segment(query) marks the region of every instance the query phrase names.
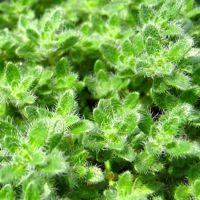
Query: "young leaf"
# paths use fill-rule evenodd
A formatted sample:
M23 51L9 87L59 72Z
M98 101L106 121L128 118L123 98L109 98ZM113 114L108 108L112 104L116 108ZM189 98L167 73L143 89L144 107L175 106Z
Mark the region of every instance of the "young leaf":
M150 24L146 26L143 32L144 39L146 39L150 37L153 38L159 42L161 38L160 33L159 35L159 31L157 27L151 24Z
M23 195L24 200L38 200L42 199L40 197L39 190L38 186L34 180L32 181L31 182L27 184L26 188L24 188Z
M151 37L148 37L146 43L146 50L149 55L154 54L160 51L161 50L161 46L160 45L157 41L157 40Z
M125 197L128 196L130 194L131 194L133 184L132 179L133 179L133 175L128 171L126 172L124 172L119 178L117 185L117 192L119 197L123 199L127 198Z
M122 47L123 53L128 56L129 56L133 55L134 51L134 49L133 44L129 41L131 40L127 40L123 43Z
M74 134L78 134L85 133L91 130L92 128L93 130L93 126L92 122L91 122L88 120L83 120L81 121L80 121L76 123L69 127L68 128L70 132L70 133Z
M3 186L0 191L0 199L3 200L13 200L14 198L14 192L12 186L8 184L7 184Z
M96 167L89 167L87 174L87 178L85 179L87 179L87 183L90 184L94 184L104 181L104 177L103 173L101 169Z
M57 110L56 108L56 113L63 115L61 116L66 116L67 114L71 114L73 112L75 104L75 99L74 94L72 90L69 90L65 92L61 97L58 103Z
M99 109L98 108L94 109L93 114L93 115L95 122L99 124L99 125L108 124L110 123L110 118L109 120L108 116L106 116L106 114Z
M9 164L9 165L1 167L0 172L0 183L8 183L12 182L16 180L20 180L20 179L23 175L25 172L25 166L21 164Z
M48 135L48 125L46 121L47 120L40 120L35 122L34 122L32 126L30 128L28 134L28 141L30 145L34 148L38 148L42 147L46 140Z
M20 73L18 69L15 65L16 64L10 63L9 62L6 66L6 72L5 70L6 79L9 85L11 86L13 84L19 84L20 80Z
M140 8L140 17L141 19L144 23L148 23L148 21L152 20L152 19L154 16L153 10L149 7L144 4L142 4Z
M67 166L68 168L68 163L66 163L65 159L60 155L59 154L55 155L56 154L50 154L46 159L46 164L45 166L41 166L40 168L42 172L44 172L48 174L52 174L52 175L66 172Z
M105 58L106 59L110 62L112 63L116 63L118 61L119 55L118 51L115 47L108 44L102 44L100 48L102 53Z
M168 55L169 59L172 59L170 60L177 62L175 61L180 61L190 49L192 47L193 43L193 41L189 39L188 40L184 39L180 40L177 41L177 42L173 44L169 50Z
M0 137L1 139L5 137L6 136L10 136L8 135L12 136L15 136L17 134L17 130L9 123L4 121L0 121Z
M194 183L194 184L193 188L195 197L198 199L200 198L200 179L197 179Z
M190 88L190 81L189 77L181 73L175 72L172 76L167 79L166 81L168 84L181 90L186 90Z
M190 194L191 191L190 186L184 185L180 186L175 190L175 199L178 200L184 200L190 197L191 193Z
M38 40L40 36L39 35L34 29L28 28L26 31L26 33L28 37L31 41L37 42L37 40Z
M68 61L64 58L60 59L60 60L57 65L56 68L55 75L56 73L57 78L66 77L69 73L69 66Z
M136 159L134 167L135 167L136 171L138 171L140 173L144 173L151 168L155 161L155 156L153 154L149 154L145 152L143 152L139 154Z
M135 92L131 92L133 93L129 93L126 97L124 101L125 107L129 109L134 109L135 107L138 103L139 99L139 93Z
M176 141L172 143L167 146L167 152L173 156L178 156L185 155L193 153L193 147L192 143L191 143L188 141L183 141L179 140L181 141Z

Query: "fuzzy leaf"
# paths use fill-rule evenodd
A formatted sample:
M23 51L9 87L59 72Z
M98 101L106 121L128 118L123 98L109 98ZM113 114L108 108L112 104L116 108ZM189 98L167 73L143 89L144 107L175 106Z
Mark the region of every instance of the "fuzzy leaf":
M8 183L16 180L20 180L21 176L22 177L25 172L25 167L21 164L9 164L9 165L1 167L0 172L0 183Z
M70 133L74 134L78 134L85 133L93 129L93 124L88 120L84 120L80 121L74 124L68 128L70 132Z
M94 184L104 181L104 177L103 173L100 168L94 167L89 167L87 174L87 183L90 184Z
M131 92L133 93L129 93L126 97L124 103L126 108L130 109L134 109L137 104L139 100L139 93L135 92Z
M48 134L48 126L46 121L44 120L40 120L35 122L34 122L32 126L30 127L28 135L28 141L30 145L34 148L40 148L45 142L47 138Z
M160 51L161 50L161 46L160 45L157 41L157 40L151 37L148 37L146 43L146 50L149 55L154 54Z
M8 63L6 66L6 72L5 70L6 79L9 85L11 86L12 84L16 84L15 85L19 83L20 81L20 74L18 68L12 63Z
M28 28L26 31L26 33L29 39L35 42L37 42L37 40L38 40L40 36L39 35L34 29Z
M173 156L178 156L190 154L193 152L193 147L192 143L191 143L188 141L178 141L174 142L168 145L167 148L168 153L172 155Z
M149 113L145 111L140 111L141 115L141 119L138 125L138 126L143 133L148 134L149 134L153 125L153 120Z
M102 44L101 47L101 51L103 55L105 58L106 59L110 62L112 63L116 63L118 60L119 55L118 51L115 47L108 44Z
M188 198L189 196L190 198L190 187L189 186L183 185L184 186L180 186L176 189L175 194L175 199L178 200L184 200Z
M133 55L134 49L133 44L129 41L131 40L127 40L123 43L122 47L123 53L128 56L129 56Z
M123 173L119 178L117 185L117 192L119 197L123 199L130 194L131 194L131 192L133 184L132 182L133 176L128 170L127 172Z
M9 123L4 121L0 121L0 137L1 139L5 137L6 135L8 136L10 136L8 135L13 136L17 134L17 130L10 124Z
M179 73L175 72L171 77L167 79L167 83L172 86L182 90L186 90L190 88L190 81L189 77L181 73Z
M156 27L153 25L150 24L146 26L143 33L144 38L146 39L150 37L153 38L159 42L161 38L158 30L157 27Z
M168 58L174 61L178 61L181 60L190 49L192 46L193 45L192 40L180 40L178 41L172 45L172 46L169 50L168 56L170 57Z
M197 199L200 198L200 179L199 179L195 181L194 184L193 188L195 196Z
M68 62L65 58L61 58L56 67L56 72L55 73L57 77L58 78L67 76L69 73L69 66Z
M39 190L38 185L34 182L36 181L31 181L31 182L27 184L26 188L24 188L23 194L24 200L40 200Z
M63 115L61 116L66 116L66 114L71 114L73 112L75 103L75 99L74 94L72 90L69 90L65 92L61 97L58 103L57 110L56 108L56 113Z
M143 4L142 4L140 8L140 17L143 22L146 23L152 19L154 15L153 12L153 10L149 7Z
M13 200L14 198L14 193L13 189L11 185L7 184L8 185L3 186L0 191L0 199L3 200Z
M155 159L154 155L146 153L147 152L143 152L139 154L137 158L136 157L135 165L134 165L136 170L140 173L144 173L151 168L155 161Z
M108 116L106 116L106 114L99 109L98 108L94 109L93 114L93 115L95 122L99 124L99 125L103 124L101 125L105 124L109 124L110 122L110 120Z
M54 154L50 154L47 158L46 161L46 165L43 167L41 167L41 171L46 173L49 174L53 174L51 175L55 174L62 173L66 172L68 162L67 164L65 160L61 155L57 154L58 155Z

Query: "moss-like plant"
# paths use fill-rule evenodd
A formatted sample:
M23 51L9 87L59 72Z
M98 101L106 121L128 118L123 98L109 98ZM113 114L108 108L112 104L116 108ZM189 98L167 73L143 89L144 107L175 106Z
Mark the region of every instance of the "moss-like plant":
M199 30L200 12L199 2L194 0L177 1L173 0L87 0L50 1L41 0L10 0L0 2L0 158L1 162L0 171L0 199L11 200L17 199L32 200L55 200L59 199L74 200L163 200L173 199L177 200L200 199L200 142L199 138L200 126L200 34Z

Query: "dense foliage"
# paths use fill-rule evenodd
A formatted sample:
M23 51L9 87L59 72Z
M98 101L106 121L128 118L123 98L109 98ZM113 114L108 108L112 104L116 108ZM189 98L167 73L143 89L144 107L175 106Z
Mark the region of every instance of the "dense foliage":
M0 199L49 200L129 200L200 199L200 102L200 5L199 1L189 0L7 0L0 3L0 152L1 163L0 170Z

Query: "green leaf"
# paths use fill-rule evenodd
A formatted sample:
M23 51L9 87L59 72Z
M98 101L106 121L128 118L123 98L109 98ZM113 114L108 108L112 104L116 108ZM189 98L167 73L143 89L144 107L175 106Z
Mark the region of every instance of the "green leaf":
M133 184L132 179L133 179L133 175L128 171L127 171L123 173L119 178L117 185L117 192L119 197L123 199L127 198L125 197L128 196L130 194L131 194Z
M69 127L68 128L70 132L70 133L75 134L80 134L85 133L93 129L93 125L92 122L91 122L88 120L83 120L81 121L80 121L76 123Z
M147 24L143 32L143 34L144 38L147 39L150 37L158 41L158 43L161 39L158 28L155 26L151 24L148 25Z
M198 163L193 165L192 165L188 173L189 180L190 182L194 182L196 180L200 177L200 163Z
M154 15L153 10L151 8L144 4L142 4L140 8L140 17L143 22L146 23L151 20L153 19Z
M8 183L12 182L16 180L20 180L24 173L25 173L25 169L24 165L20 164L9 164L9 165L1 167L0 172L0 183Z
M130 40L125 40L125 41L122 46L123 53L128 56L129 56L133 55L134 51L134 49L133 45Z
M116 195L113 191L109 190L104 190L104 195L106 198L106 200L116 200Z
M17 130L9 123L4 121L0 121L0 137L1 139L5 137L6 136L10 136L8 135L12 136L15 136L17 134Z
M152 87L153 91L157 93L161 93L165 92L168 88L167 84L165 83L165 79L161 77L155 77L153 81L153 86Z
M142 111L140 111L141 117L141 119L138 125L138 126L143 133L148 134L150 133L153 125L153 120L151 116L148 112L140 110Z
M121 130L122 134L127 135L131 134L132 132L135 128L139 119L138 120L138 116L134 113L131 113L127 114L123 119L121 123L122 125L120 132Z
M160 45L157 41L157 40L151 37L148 37L146 43L146 50L149 55L154 54L160 51L161 50L161 46Z
M110 120L108 116L106 116L106 114L99 109L97 108L95 108L93 112L93 115L95 122L99 124L99 125L103 125L111 123L110 122Z
M28 37L30 40L35 42L36 43L40 36L39 35L34 29L28 28L26 31L26 33Z
M109 77L107 73L105 73L107 72L103 70L99 70L99 72L97 74L97 79L100 83L101 82L105 83L109 81Z
M104 181L104 177L103 173L101 169L97 167L92 167L94 166L90 167L89 168L87 173L87 177L86 179L88 184L96 184L100 182Z
M39 58L35 51L35 49L32 44L26 43L28 44L25 44L19 47L16 51L17 55L22 58L28 59L32 59L35 60Z
M15 85L19 84L20 80L20 73L17 67L12 63L8 63L6 66L6 72L5 70L6 79L9 85L12 86L14 83Z
M199 179L195 181L194 184L193 188L194 192L194 194L197 199L200 198L200 179Z
M12 186L8 184L7 184L3 186L0 191L0 199L3 200L13 200L14 198L14 192Z
M190 39L181 39L183 40L178 40L177 42L173 44L169 50L168 55L169 59L172 59L170 60L177 62L175 61L180 61L191 48L193 44L193 41Z
M125 98L124 103L126 108L130 109L134 109L137 104L138 104L139 100L139 93L137 92L131 92L133 93L129 93Z
M48 139L48 148L50 152L58 145L61 140L63 136L63 133L58 133L52 136L52 137Z
M139 34L135 34L137 35L133 38L132 42L133 46L133 55L140 55L144 50L144 45L142 35L138 33Z
M175 72L171 77L167 78L166 82L170 85L177 88L181 90L186 90L190 88L190 81L189 77L181 73Z
M64 58L61 58L56 66L56 70L55 73L57 78L64 77L68 75L69 73L69 65L68 61Z
M32 126L30 128L28 134L28 141L30 145L34 148L38 148L42 147L46 140L48 135L48 125L46 120L41 120L34 122Z
M135 167L136 171L140 173L144 173L148 171L151 168L155 161L155 156L153 154L149 154L145 152L143 152L139 154L138 155L136 159L134 167Z
M197 7L195 8L186 14L186 17L190 18L195 17L195 16L200 14L200 7Z
M110 17L109 22L109 24L110 26L119 27L121 22L121 20L119 16L120 15L114 14Z
M106 59L110 62L112 63L116 63L117 62L119 57L119 53L117 49L115 47L108 44L102 44L100 48L102 53L105 58Z
M184 200L190 197L190 193L191 191L190 186L182 185L183 186L179 186L175 191L175 199L178 200Z
M28 118L29 121L32 121L39 118L51 117L52 115L52 113L47 110L43 108L41 108L34 106L26 106L23 112L26 118Z
M188 142L190 141L186 141L178 140L180 141L176 141L172 143L167 146L167 152L173 156L179 156L183 155L192 154L193 152L193 147L192 143Z
M72 90L69 90L65 92L60 98L56 109L56 113L61 114L63 117L67 115L67 114L71 114L74 110L75 103L75 99L74 94Z
M17 137L13 135L7 135L4 139L4 141L3 142L7 149L13 154L15 153L20 144L20 143Z
M53 77L53 72L50 70L44 70L42 73L38 84L41 85L45 85L50 78L51 80L52 75Z
M132 162L135 160L137 154L136 153L134 149L129 146L127 147L125 147L122 151L114 153L117 155L121 158L127 161Z
M32 181L26 185L25 189L24 187L23 196L24 200L38 200L42 199L40 197L39 190L38 186L34 180Z
M46 159L46 165L42 167L40 167L41 171L44 172L48 174L57 174L67 172L66 169L67 171L68 164L65 160L64 157L63 157L59 154L50 154Z
M100 70L105 70L106 72L106 67L103 61L99 60L97 60L94 65L94 71L96 75Z
M68 49L74 46L79 40L78 36L77 38L77 33L72 31L67 31L63 32L63 33L59 35L58 40L59 45L60 43L60 48L66 51L66 49Z

